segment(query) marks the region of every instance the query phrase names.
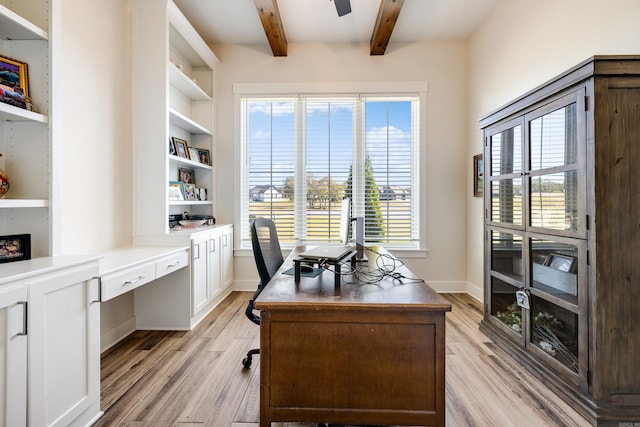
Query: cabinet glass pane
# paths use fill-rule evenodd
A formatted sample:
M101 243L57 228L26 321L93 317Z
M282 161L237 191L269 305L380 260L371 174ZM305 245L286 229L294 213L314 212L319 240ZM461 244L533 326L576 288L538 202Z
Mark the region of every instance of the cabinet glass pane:
M577 125L576 104L572 104L530 121L530 156L531 170L535 170L577 163L577 134L576 129Z
M491 181L491 221L495 222L519 225L523 225L522 202L522 178L504 179Z
M577 170L531 177L531 194L530 198L531 212L531 226L559 230L577 231L578 227L578 179Z
M521 126L516 127L505 130L490 137L491 157L491 176L517 173L522 172Z
M532 344L538 347L555 359L576 373L578 372L578 315L562 308L540 298L532 296L530 301L531 305L531 340Z
M522 308L516 304L516 298L515 294L518 289L509 284L494 277L491 277L491 314L514 331L520 334L522 333Z
M531 286L558 297L577 305L578 287L577 289L578 279L577 275L578 267L578 248L573 245L561 243L550 240L535 238L531 238L532 279Z
M516 280L522 282L523 271L522 250L522 236L510 233L500 232L495 230L491 232L491 269Z

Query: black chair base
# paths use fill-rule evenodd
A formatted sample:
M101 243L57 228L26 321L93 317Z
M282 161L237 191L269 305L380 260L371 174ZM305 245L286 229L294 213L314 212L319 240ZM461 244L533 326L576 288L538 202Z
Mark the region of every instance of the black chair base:
M248 352L247 353L246 357L242 360L242 365L246 368L250 368L250 367L252 363L252 359L253 355L259 354L261 350L257 349L253 349Z

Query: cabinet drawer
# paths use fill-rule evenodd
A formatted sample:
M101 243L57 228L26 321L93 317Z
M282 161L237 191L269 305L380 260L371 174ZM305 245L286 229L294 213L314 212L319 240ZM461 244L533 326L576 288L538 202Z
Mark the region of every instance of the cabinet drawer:
M138 266L129 268L111 275L102 276L101 300L105 301L127 292L151 281L155 279L156 267L154 263L148 263Z
M182 268L188 266L188 251L184 251L162 258L155 263L155 270L156 278L158 278L173 272Z

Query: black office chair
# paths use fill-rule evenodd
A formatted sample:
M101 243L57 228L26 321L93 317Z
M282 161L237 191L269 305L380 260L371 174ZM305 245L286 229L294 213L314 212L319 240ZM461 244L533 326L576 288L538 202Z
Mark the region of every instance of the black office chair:
M267 218L255 218L251 224L250 229L254 257L259 275L260 279L257 289L248 304L245 313L250 320L256 324L260 325L260 317L254 313L254 303L256 299L275 273L284 262L275 226L272 220ZM250 368L253 355L260 353L259 349L252 349L247 354L242 363L245 368Z

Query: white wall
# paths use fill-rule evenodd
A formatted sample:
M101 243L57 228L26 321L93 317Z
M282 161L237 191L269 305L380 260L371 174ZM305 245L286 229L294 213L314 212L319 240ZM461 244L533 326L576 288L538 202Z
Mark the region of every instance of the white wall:
M466 50L464 42L434 42L417 44L391 45L384 56L369 56L368 44L353 45L289 44L287 57L275 58L267 46L236 46L226 45L212 46L221 62L217 71L216 166L218 181L216 211L218 222L232 222L237 216L235 210L239 201L230 187L239 172L234 158L234 146L237 131L234 127L234 102L232 88L233 83L286 82L351 82L424 81L428 82L427 103L427 139L422 148L426 150L426 168L421 171L426 188L427 209L424 216L427 226L427 258L407 258L410 268L436 288L444 290L464 290L466 274L465 249L466 240L465 197L468 162L460 153L465 153L466 81ZM235 281L238 286L246 289L255 288L258 279L251 251L236 251L235 268Z
M482 135L478 128L478 119L516 97L534 88L591 56L601 54L640 54L640 27L637 20L640 15L640 2L636 0L541 0L534 2L522 0L508 0L501 2L494 12L474 34L469 43L469 98L468 143L465 162L471 164L472 155L482 152ZM482 286L483 280L483 209L482 200L468 196L467 213L467 278L469 282ZM466 194L471 194L471 170Z
M61 216L57 253L94 253L129 244L132 238L132 157L131 61L131 21L128 0L59 0L61 21L56 34L54 60L58 62L57 81L60 107L53 119L60 122L62 167L55 172L61 196L55 211ZM133 310L132 295L127 295L101 305L101 331L110 330L131 320Z
M62 0L61 5L61 24L59 30L59 51L56 59L61 68L58 75L60 87L60 113L55 119L61 123L62 167L58 172L61 197L58 207L61 217L60 252L65 253L79 253L94 252L126 244L131 241L132 208L131 155L131 83L130 14L127 0L100 1L96 0Z

